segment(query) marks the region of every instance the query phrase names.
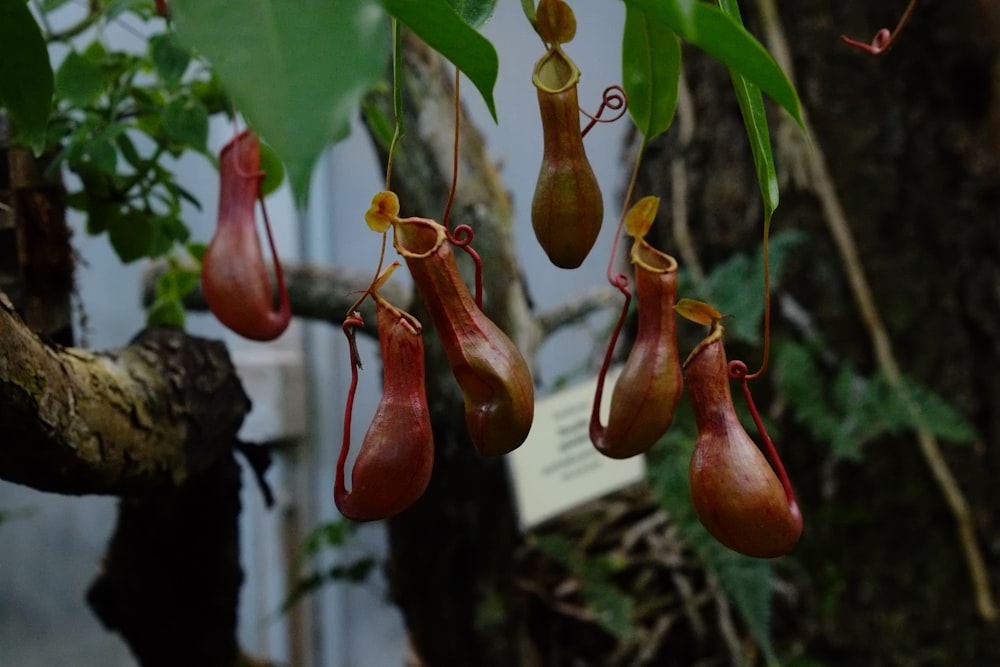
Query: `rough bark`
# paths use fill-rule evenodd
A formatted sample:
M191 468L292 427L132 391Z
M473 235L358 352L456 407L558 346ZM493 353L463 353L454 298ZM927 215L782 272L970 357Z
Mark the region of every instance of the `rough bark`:
M238 527L240 470L231 453L217 457L207 469L192 477L181 488L147 492L120 500L116 527L100 572L86 594L90 606L107 629L121 634L142 667L173 667L190 663L210 667L235 667L239 656L236 633L239 590L243 579L239 559Z
M7 115L0 110L0 290L5 291L30 328L61 344L73 344L71 299L74 288L75 260L70 242L70 234L65 222L65 192L59 171L50 169L52 156L48 154L37 159L29 149L9 146Z
M149 330L139 335L130 346L114 351L97 352L76 348L59 348L45 343L21 322L9 301L0 295L0 401L0 421L6 425L0 452L0 478L47 491L75 494L91 493L120 495L181 485L189 477L203 470L232 445L232 438L250 407L222 343L189 337L177 330Z

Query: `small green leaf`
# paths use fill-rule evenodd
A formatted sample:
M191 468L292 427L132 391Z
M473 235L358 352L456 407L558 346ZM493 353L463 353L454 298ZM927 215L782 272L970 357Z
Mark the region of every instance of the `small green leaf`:
M107 21L111 21L127 11L133 11L139 9L148 8L149 3L148 0L113 0L106 6L104 19Z
M362 103L362 113L365 119L365 123L377 142L383 149L388 150L391 144L395 131L395 124L376 104L369 102Z
M100 171L110 176L115 174L117 170L117 151L112 141L104 137L95 138L95 139L87 145L86 153L91 163Z
M635 601L624 592L605 580L594 578L589 578L585 576L581 585L581 591L587 600L588 606L594 613L599 623L606 629L621 640L626 641L634 635L635 623L634 613Z
M163 111L163 126L168 135L173 141L196 150L205 150L208 134L208 113L204 106L198 101L192 98L180 98L171 101Z
M779 189L765 109L760 88L735 69L729 68L735 92L741 111L751 149L765 210L765 220L769 221L779 202ZM720 0L720 8L737 23L743 25L737 0Z
M790 114L799 125L803 126L800 101L794 87L768 52L746 29L717 7L697 0L624 0L626 4L644 10L648 16L666 23L682 39L698 47L728 67L735 70L755 84Z
M75 51L70 51L61 64L55 76L55 91L74 107L85 107L95 101L102 92L104 85L102 71L91 59Z
M386 18L373 0L248 0L237 3L227 0L171 0L171 10L180 42L206 56L239 110L282 158L298 204L305 204L314 163L328 143L346 138L363 94L384 76L390 45ZM425 3L408 2L422 12Z
M122 132L116 137L115 141L118 149L125 161L133 168L138 170L144 168L144 161L134 143L127 132Z
M640 9L627 5L622 48L623 86L627 94L629 113L647 142L667 129L672 122L676 110L681 61L680 43L675 33L667 25L656 19L649 17Z
M977 437L975 429L959 412L944 399L925 386L907 378L903 380L895 390L892 400L898 403L899 407L895 412L900 415L899 421L912 430L928 429L937 437L956 443L969 443L975 441ZM909 406L918 412L915 416Z
M497 0L447 0L454 9L465 22L476 28L482 27L492 16L496 10Z
M179 45L173 33L165 33L152 36L149 41L149 56L159 76L168 87L174 87L180 82L191 60L190 53Z
M285 173L284 166L274 149L264 142L260 142L260 148L261 162L260 164L261 170L264 174L261 184L261 193L266 196L277 190L281 185L284 180Z
M148 309L146 318L148 326L170 326L182 328L185 322L185 312L182 301L174 294L156 298Z
M497 120L493 91L497 77L499 65L497 54L492 44L464 20L446 0L424 0L418 3L411 0L379 0L387 11L455 65L469 78L479 91L495 121Z
M130 210L114 216L106 221L107 229L112 246L123 263L127 264L138 259L148 256L154 232L150 216L138 210Z
M207 244L193 242L185 244L190 255L199 262L201 262L207 250Z
M44 149L46 138L46 131L51 110L54 87L53 75L46 45L40 29L24 0L0 0L0 96L0 105L6 108L10 115L15 135L39 154Z

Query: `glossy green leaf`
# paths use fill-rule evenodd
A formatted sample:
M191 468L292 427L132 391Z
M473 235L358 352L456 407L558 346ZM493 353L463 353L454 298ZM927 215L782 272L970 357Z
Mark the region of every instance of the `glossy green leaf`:
M95 101L104 89L103 75L99 67L88 58L75 51L71 51L66 55L55 76L55 89L56 93L74 107L84 107Z
M176 86L181 80L189 65L191 58L190 53L179 45L173 33L166 33L152 36L149 41L149 56L160 78L170 87Z
M54 89L54 82L47 48L39 27L24 0L0 0L0 96L0 106L5 107L11 118L16 138L26 143L37 153L44 148Z
M779 189L766 114L761 92L758 86L734 69L729 68L735 92L741 111L751 149L765 210L765 220L769 221L771 216L779 203ZM742 25L742 20L737 0L719 0L720 8L735 21Z
M495 121L497 120L493 92L497 77L499 65L497 54L491 43L471 26L463 20L447 0L379 0L387 11L455 65L469 78L479 91Z
M624 0L625 4L644 10L648 16L666 23L682 39L698 47L730 68L735 70L757 86L790 114L799 125L803 125L800 102L794 87L773 58L754 36L716 6L702 2L687 0Z
M629 102L628 109L633 120L647 141L665 131L672 123L676 109L678 85L681 68L681 56L680 43L675 33L664 22L648 17L643 11L632 6L627 6L622 48L623 85Z
M472 26L478 28L482 27L494 14L497 4L497 0L447 0L463 20Z
M282 157L298 203L303 206L307 198L311 172L318 156L329 143L346 137L363 94L383 76L389 51L389 32L384 15L373 0L253 0L236 3L229 0L172 0L171 9L180 41L207 57L238 108L252 126Z

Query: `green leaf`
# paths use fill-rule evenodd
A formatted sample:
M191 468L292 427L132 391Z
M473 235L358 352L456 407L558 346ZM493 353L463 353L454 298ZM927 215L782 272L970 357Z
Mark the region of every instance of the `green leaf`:
M284 166L276 152L267 144L261 141L260 148L261 161L260 166L261 170L264 174L261 184L261 192L265 197L279 188L284 180L285 173Z
M159 297L153 301L147 312L146 320L148 326L170 326L182 328L185 322L185 312L182 301L176 295L172 294L168 296Z
M115 215L106 221L107 229L112 246L123 263L127 264L148 255L154 232L150 216L138 210L130 210L122 214Z
M87 145L86 153L91 163L100 171L110 176L115 174L117 169L117 151L112 140L106 137L100 137L95 139Z
M103 90L104 85L103 76L100 68L88 58L75 51L70 51L61 64L55 76L55 91L74 107L86 107L97 99Z
M497 4L497 0L447 0L453 8L465 22L476 28L480 28L491 18L495 11Z
M746 29L717 7L694 0L624 0L626 4L644 10L648 16L659 20L670 26L679 37L698 47L730 68L735 70L755 84L790 114L799 125L803 126L800 103L794 87L768 52Z
M148 8L149 0L114 0L109 3L104 11L105 12L104 19L109 22L128 11L134 11L138 9Z
M172 13L180 41L208 58L238 108L252 126L282 157L298 204L305 205L314 162L329 143L346 137L363 94L383 76L389 51L389 33L383 16L374 0L253 0L236 3L226 0L172 0ZM423 11L424 1L416 4Z
M599 623L606 629L621 640L626 641L630 639L634 633L635 623L635 601L623 591L605 580L584 576L581 585L581 592L587 600L588 606L594 613Z
M392 140L395 133L395 124L381 109L378 105L370 102L364 102L362 105L362 113L364 117L366 125L378 143L383 149L388 150L391 145Z
M978 438L974 428L957 410L941 397L928 388L906 377L894 391L893 400L899 405L896 411L900 423L913 430L926 428L939 438L957 443L972 443ZM918 414L915 416L907 404L915 408Z
M640 9L627 4L622 49L623 86L628 99L628 111L647 142L667 129L672 122L676 109L681 63L680 43L675 33L667 25L656 19L650 18Z
M38 154L45 148L46 131L51 110L54 82L47 48L39 27L24 0L0 0L0 96L0 106L5 107L10 115L14 131L19 138Z
M468 77L480 92L494 120L497 120L493 91L499 68L497 53L491 43L464 20L446 0L424 0L417 2L410 0L379 0L387 11L455 65Z
M760 88L734 68L730 68L731 79L740 108L751 149L765 210L765 220L769 221L779 202L779 188L774 162L766 113ZM737 23L743 25L737 0L719 0L721 9Z
M172 140L182 145L190 147L196 150L205 150L208 134L208 113L204 106L197 100L193 98L179 98L169 102L163 112L163 128Z
M173 87L179 84L188 67L192 57L189 52L179 45L173 33L165 33L152 36L149 41L149 56L158 75L168 87Z

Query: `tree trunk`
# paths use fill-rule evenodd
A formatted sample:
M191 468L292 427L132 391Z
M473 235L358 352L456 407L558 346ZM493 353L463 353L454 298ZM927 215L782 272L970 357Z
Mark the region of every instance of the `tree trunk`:
M912 430L882 437L863 450L863 463L835 459L826 442L816 442L790 410L771 412L806 516L806 533L795 556L807 604L792 627L808 656L827 664L914 665L992 664L1000 660L1000 640L989 618L989 595L998 592L1000 565L996 550L1000 505L994 482L1000 463L997 365L1000 361L998 201L1000 104L996 3L973 1L919 3L912 21L889 52L876 58L840 43L842 32L865 41L879 28L894 26L906 3L874 3L852 0L840 3L779 1L801 97L815 131L808 146L782 114L771 117L783 196L773 228L805 230L808 240L796 248L780 292L804 307L834 365L814 380L828 396L839 365L850 364L864 375L882 375L886 354L871 341L872 322L859 314L855 286L859 268L846 265L841 244L831 235L830 214L809 161L824 156L891 346L904 376L938 392L972 421L982 439L973 447L944 446L945 459L969 502L973 547L985 556L986 582L974 591L955 520ZM690 48L684 62L696 114L677 118L693 135L673 131L654 144L641 173L639 195L673 181L668 199L684 198L696 257L706 271L738 251L751 250L761 239L762 214L753 166L727 72ZM773 334L777 342L802 339L802 327L776 315ZM662 247L678 247L677 219L666 212L658 225ZM763 24L754 2L743 13L755 35L767 35L774 26ZM759 358L759 350L735 350L746 358Z

